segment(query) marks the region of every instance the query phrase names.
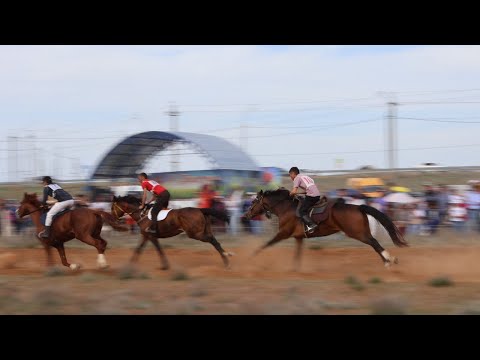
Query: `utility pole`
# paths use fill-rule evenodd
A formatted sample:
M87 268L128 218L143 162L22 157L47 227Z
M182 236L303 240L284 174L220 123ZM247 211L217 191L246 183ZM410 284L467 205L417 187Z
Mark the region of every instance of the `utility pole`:
M396 106L399 104L395 102L388 102L388 120L389 154L389 168L397 168L398 166L397 160L398 160L397 152L398 150L398 138L397 125Z
M389 99L387 103L388 108L387 115L385 121L384 131L385 135L385 158L388 168L392 169L398 167L398 140L397 117L397 106L399 105L396 99L395 93L391 92L378 92L379 95L385 97Z
M176 105L174 102L170 102L169 107L170 108L168 112L167 113L170 118L170 130L171 132L175 132L179 131L178 116L179 118L180 113L181 112L177 111ZM171 171L173 172L178 171L178 165L179 163L177 155L174 149L174 151L171 156Z

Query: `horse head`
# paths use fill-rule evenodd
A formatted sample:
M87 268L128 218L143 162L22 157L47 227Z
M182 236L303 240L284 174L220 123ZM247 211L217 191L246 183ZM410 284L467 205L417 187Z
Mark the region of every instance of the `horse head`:
M129 195L122 197L118 197L114 196L112 200L111 212L118 220L125 214L131 215L135 212L139 210L139 207L141 203L141 200L133 196Z
M38 200L37 195L36 193L30 194L26 193L25 191L24 196L24 197L20 203L20 207L16 210L16 214L21 218L34 212L39 210L40 209L42 205L40 201Z
M264 212L265 210L263 206L263 202L264 194L263 190L260 190L257 194L256 198L253 200L251 205L247 211L244 216L248 220L249 220L253 217L258 215Z

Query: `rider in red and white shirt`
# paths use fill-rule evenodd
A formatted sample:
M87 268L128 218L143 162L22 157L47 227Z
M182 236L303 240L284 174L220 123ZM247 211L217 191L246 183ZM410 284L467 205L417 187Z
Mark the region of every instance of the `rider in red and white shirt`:
M152 233L156 233L157 227L157 221L156 221L158 214L162 209L167 208L170 198L170 193L165 188L155 181L148 178L147 173L142 173L138 175L138 178L144 191L142 199L142 203L140 209L144 208L148 192L152 192L155 203L152 209L152 221L150 227L145 231Z

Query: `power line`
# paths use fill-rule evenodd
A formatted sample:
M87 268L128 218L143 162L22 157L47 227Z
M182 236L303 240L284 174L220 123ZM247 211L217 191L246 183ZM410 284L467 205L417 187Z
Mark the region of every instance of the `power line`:
M449 120L422 118L402 117L398 118L400 119L413 120L420 121L435 122L454 123L470 123L468 124L480 123L480 121L465 121L453 120Z
M406 102L402 102L398 104L401 105L414 105L412 104L420 105L441 104L439 105L452 104L480 104L480 101L410 101Z
M323 100L302 100L294 101L280 102L260 103L254 102L258 105L266 106L273 105L280 105L303 104L325 103L334 102L358 101L374 100L374 97L370 96L372 97L352 98L335 99ZM182 107L228 107L233 106L243 107L251 105L253 103L247 103L243 104L225 104L207 105L203 104L193 105L192 104L188 105L182 105Z
M266 157L273 156L296 156L317 155L321 155L344 154L368 153L384 152L384 149L370 150L348 151L342 152L337 151L333 152L309 153L294 153L272 154L254 154L254 156L262 156ZM423 150L443 149L454 148L471 147L480 146L480 142L479 144L454 145L449 146L427 147L419 147L398 149L396 150L400 151Z
M315 130L307 131L294 132L290 132L279 134L263 135L255 136L251 136L248 138L267 138L285 136L295 135L309 133L318 131L323 130L327 130L339 127L354 125L371 122L379 121L381 119L372 119L370 120L366 120L347 123L337 124L338 125L327 126ZM224 138L227 139L236 139L234 138Z
M446 90L440 90L420 91L396 91L396 93L401 94L416 94L421 95L419 94L424 94L443 93L463 92L478 91L480 91L480 88L475 88L473 89L466 89Z
M318 107L314 108L307 108L285 109L278 109L274 110L270 109L257 109L253 112L263 113L264 112L271 112L275 113L282 112L295 112L318 111L322 111L330 109L340 109L361 108L372 108L383 107L383 105L377 104L371 104L367 105L346 106L342 107L336 106L331 106L319 108ZM240 109L238 110L185 110L182 112L189 113L242 113L245 111Z

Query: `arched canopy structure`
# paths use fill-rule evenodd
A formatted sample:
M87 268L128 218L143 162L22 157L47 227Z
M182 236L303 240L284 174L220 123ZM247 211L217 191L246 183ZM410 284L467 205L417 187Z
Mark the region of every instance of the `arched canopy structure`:
M136 172L141 170L150 157L157 153L165 150L174 143L188 143L193 145L211 161L214 169L244 170L247 171L261 171L254 160L245 153L238 147L223 139L214 136L201 134L182 132L167 132L151 131L134 135L125 139L116 145L100 162L90 178L95 179L128 178L135 176Z

